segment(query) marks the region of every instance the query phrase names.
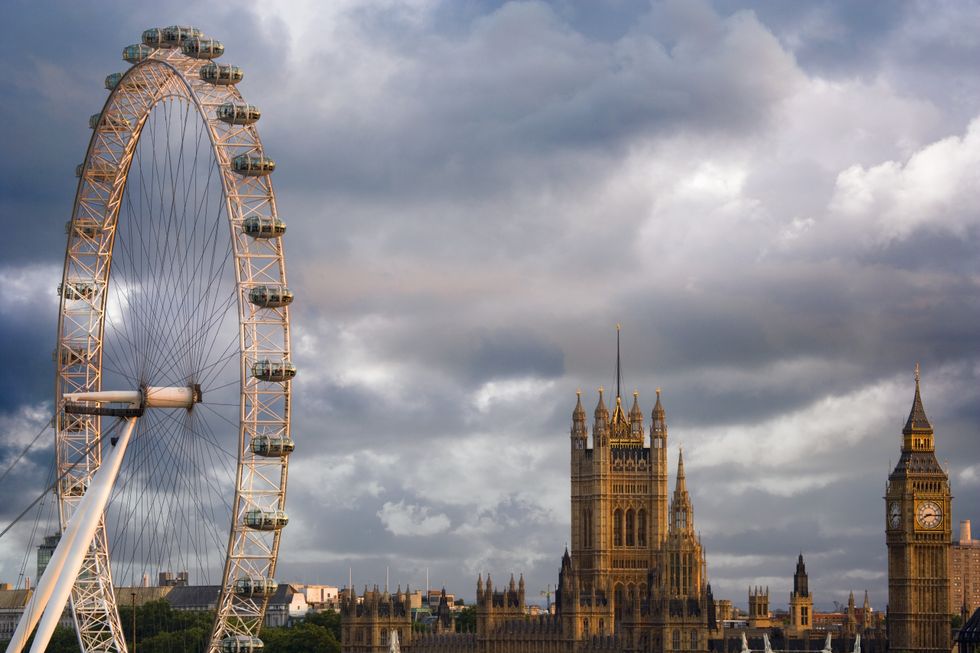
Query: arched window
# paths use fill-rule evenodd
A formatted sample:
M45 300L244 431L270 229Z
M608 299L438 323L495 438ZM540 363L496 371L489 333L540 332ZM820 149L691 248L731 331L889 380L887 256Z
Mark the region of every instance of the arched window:
M639 547L647 547L647 522L645 509L641 509L638 511L637 522L637 543Z
M617 509L614 513L613 524L613 546L623 546L623 517L621 509Z
M690 633L690 649L695 652L698 648L698 634L696 630L692 630Z
M586 636L590 635L589 634L589 626L590 626L588 617L583 620L583 631Z
M674 629L672 635L672 650L680 650L681 642L681 634L679 629Z
M605 634L604 633L604 619L600 618L598 622L598 631L600 636Z
M635 512L630 508L626 513L626 531L625 540L626 546L635 546Z

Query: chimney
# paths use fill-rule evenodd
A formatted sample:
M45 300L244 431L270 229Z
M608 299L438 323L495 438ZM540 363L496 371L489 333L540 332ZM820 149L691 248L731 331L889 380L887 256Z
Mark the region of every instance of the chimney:
M971 534L971 525L970 520L961 520L960 525L960 544L962 545L970 543L972 539Z
M145 572L142 577L142 581L141 586L144 587L149 587L149 575Z

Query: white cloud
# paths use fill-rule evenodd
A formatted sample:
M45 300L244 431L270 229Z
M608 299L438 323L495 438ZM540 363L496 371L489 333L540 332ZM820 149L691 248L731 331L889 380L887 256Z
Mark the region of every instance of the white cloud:
M396 536L430 536L439 534L449 530L451 523L449 517L441 513L430 514L430 507L413 504L407 504L403 500L396 503L388 501L383 504L377 515L386 529Z

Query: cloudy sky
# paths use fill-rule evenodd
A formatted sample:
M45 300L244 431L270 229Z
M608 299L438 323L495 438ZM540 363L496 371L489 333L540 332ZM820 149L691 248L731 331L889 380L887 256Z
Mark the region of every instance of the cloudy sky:
M655 387L663 387L673 461L681 444L715 595L745 605L748 584L769 585L774 608L786 607L797 553L805 554L818 607L868 589L876 609L887 602L883 491L912 398L914 363L922 364L924 401L955 496L953 520L980 518L980 268L976 252L980 241L980 3L642 2L489 2L445 0L213 3L12 1L5 5L0 57L0 119L7 155L0 158L0 206L6 227L0 246L0 351L7 369L0 377L0 453L7 462L50 416L56 296L75 184L72 173L88 142L87 117L104 103L103 77L124 67L118 52L149 26L196 24L226 43L225 60L244 66L243 94L262 108L261 138L279 165L275 177L280 213L286 220L296 359L294 433L303 454L293 461L279 579L344 584L350 568L356 584L396 582L440 585L471 599L477 573L524 572L533 593L554 583L569 527L568 430L577 388L591 411L599 386L615 382L615 322L623 323L624 383L637 389L648 417ZM9 581L23 552L7 539L2 574ZM33 453L26 469L42 476L49 449ZM2 491L24 505L33 497L7 485Z

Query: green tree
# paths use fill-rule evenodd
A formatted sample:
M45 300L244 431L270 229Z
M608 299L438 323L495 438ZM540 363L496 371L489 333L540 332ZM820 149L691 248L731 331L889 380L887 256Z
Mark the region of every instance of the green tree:
M341 648L338 640L329 628L305 621L288 628L267 628L262 630L261 635L264 645L263 653L340 653Z
M472 632L476 632L476 610L474 606L469 606L456 613L455 624L455 628L456 632L462 632L467 633Z

